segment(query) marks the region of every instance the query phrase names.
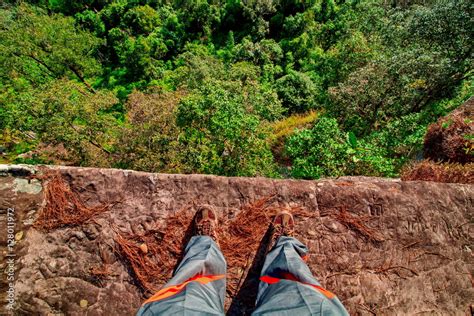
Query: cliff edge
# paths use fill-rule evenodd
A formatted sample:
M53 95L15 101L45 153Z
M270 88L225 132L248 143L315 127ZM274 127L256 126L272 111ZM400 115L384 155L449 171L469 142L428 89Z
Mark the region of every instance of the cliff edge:
M352 315L413 315L418 314L467 315L474 301L474 258L473 185L356 177L312 181L278 180L259 178L231 178L203 175L178 175L146 173L124 170L64 167L24 167L3 165L0 169L0 205L3 276L1 286L3 300L11 299L14 315L133 315L152 288L160 286L169 276L180 255L180 246L189 234L192 210L199 204L212 204L218 212L222 226L231 234L223 250L228 258L229 277L226 306L230 315L248 314L252 309L261 257L259 253L264 236L252 235L265 229L276 209L292 208L297 215L297 237L306 243L310 250L308 264L323 286L336 294ZM141 274L151 263L161 275L154 279ZM237 221L244 227L241 239L237 239L232 227ZM11 311L7 305L2 307L2 314Z

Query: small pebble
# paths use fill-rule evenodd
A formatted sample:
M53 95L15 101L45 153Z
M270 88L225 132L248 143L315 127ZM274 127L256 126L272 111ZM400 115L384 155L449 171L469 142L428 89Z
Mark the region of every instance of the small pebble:
M18 232L15 234L15 239L16 241L20 241L22 238L24 234L24 232L22 231Z
M88 304L88 301L84 299L80 300L80 307L83 308L87 308Z
M139 246L141 247L139 247L142 252L146 254L147 252L148 254L148 248L146 244L147 243L144 243Z

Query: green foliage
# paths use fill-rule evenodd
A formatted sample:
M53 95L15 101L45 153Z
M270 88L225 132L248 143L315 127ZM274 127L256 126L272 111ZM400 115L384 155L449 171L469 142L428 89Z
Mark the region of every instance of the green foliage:
M226 74L224 64L209 53L207 48L202 46L189 46L188 49L191 50L180 55L176 62L179 65L176 69L172 76L176 86L182 85L192 89L199 88L204 82L213 78L224 78Z
M271 176L275 174L272 156L266 142L267 132L261 128L259 116L251 112L246 107L242 96L216 86L211 81L201 87L192 95L186 98L179 104L177 112L177 122L182 131L179 138L184 149L182 153L182 162L185 167L185 172L218 174L230 176L252 176L261 175Z
M355 131L359 135L364 135L369 132L378 125L381 120L399 115L404 112L399 104L397 104L390 93L398 87L392 82L385 68L377 64L369 64L352 73L347 80L336 87L329 88L329 92L333 105L329 110L346 128Z
M319 178L325 176L358 175L375 176L396 176L398 171L408 160L420 154L424 135L426 131L426 124L420 125L423 119L419 114L413 114L393 122L379 132L375 132L364 138L358 139L353 132L344 133L340 128L335 119L323 117L317 121L312 129L305 129L295 132L293 136L289 137L285 146L286 153L293 163L291 171L292 176L299 178Z
M286 146L286 153L293 162L291 173L295 178L316 179L325 176L339 176L344 175L348 158L351 152L350 147L347 143L344 133L340 130L336 120L322 116L311 129L304 129L295 133L295 134L288 138Z
M22 4L11 10L0 9L0 70L0 77L3 83L8 83L15 80L19 77L36 85L52 79L56 79L66 76L77 79L88 85L85 78L96 75L100 70L100 65L94 55L97 48L101 41L90 34L77 28L73 18L59 15L45 15L42 10Z
M160 19L157 12L152 8L148 4L147 5L134 7L129 10L124 14L123 18L123 22L132 30L133 34L147 34L151 33L154 29L160 25Z
M292 71L290 73L282 77L275 82L275 86L279 97L282 101L283 105L287 108L290 113L307 111L316 107L316 97L318 93L318 88L315 83L313 83L310 77L303 73Z
M220 60L210 55L209 50L205 47L197 45L189 45L186 52L179 56L178 62L180 65L172 75L174 86L183 86L189 89L194 89L199 90L204 85L213 84L241 97L244 104L248 110L254 112L261 118L265 120L272 121L279 118L284 111L281 102L276 93L269 84L259 82L258 80L261 75L260 68L251 63L247 62L237 62L228 67Z
M235 46L234 51L234 55L237 60L243 60L250 61L258 65L274 64L278 64L281 60L283 56L283 52L281 48L278 43L273 40L262 40L254 44L249 38L244 38L244 40L239 44Z
M14 102L19 109L16 113L16 128L33 132L33 139L46 145L51 146L64 145L68 151L70 160L79 164L104 166L108 165L107 158L110 153L108 147L110 140L109 130L113 127L115 121L112 115L107 112L117 100L112 93L105 91L90 92L77 82L64 79L41 86L37 89L20 94Z
M76 21L85 28L90 30L90 31L95 33L98 36L103 36L105 32L105 25L103 21L101 19L99 14L91 10L85 10L83 11L78 13L74 16Z
M472 74L473 64L471 43L474 32L474 25L470 17L471 11L469 1L461 0L442 1L433 6L416 6L410 10L396 10L387 12L389 19L380 32L382 43L387 46L381 49L381 53L370 62L351 73L346 80L329 89L331 100L327 107L344 127L356 131L358 135L366 135L373 129L385 125L391 120L400 118L411 113L419 113L431 103L443 98L451 98L459 85Z
M426 126L454 109L473 94L472 78L473 62L472 46L474 29L471 3L467 0L390 2L380 0L360 1L312 0L308 1L142 1L51 0L8 2L0 8L0 145L5 152L1 161L47 162L110 166L161 172L200 172L227 175L279 175L274 171L291 165L292 176L307 178L346 175L396 176L404 163L419 158Z
M153 172L181 172L181 167L178 160L177 153L181 150L176 136L179 132L176 122L176 108L181 99L186 95L186 91L180 90L171 92L155 91L151 90L146 93L140 92L135 90L130 94L126 103L127 115L125 124L117 128L117 140L114 144L113 149L114 154L113 165L115 166Z

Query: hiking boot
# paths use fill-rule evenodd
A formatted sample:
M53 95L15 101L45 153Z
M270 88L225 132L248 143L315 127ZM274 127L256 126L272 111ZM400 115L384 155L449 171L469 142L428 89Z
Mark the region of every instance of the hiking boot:
M218 240L216 231L216 227L218 223L216 213L210 206L202 206L198 208L195 217L195 223L196 235L201 235L210 236L218 244Z
M293 215L285 211L283 211L276 215L272 223L272 246L276 246L275 245L278 239L282 236L294 237L294 229L295 225Z

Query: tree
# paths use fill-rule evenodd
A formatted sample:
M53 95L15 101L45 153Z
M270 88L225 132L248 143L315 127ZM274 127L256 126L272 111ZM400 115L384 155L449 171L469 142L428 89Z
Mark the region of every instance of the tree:
M346 141L344 133L340 130L336 120L322 116L311 129L304 129L295 133L295 134L288 138L285 147L286 153L292 162L291 175L296 178L313 179L317 179L324 176L340 176L345 174L349 155L349 146Z
M424 90L416 106L418 110L431 101L445 97L451 97L455 89L460 83L471 75L474 68L473 50L474 28L473 10L471 1L465 0L451 0L437 3L432 6L422 7L424 6L415 7L412 17L408 19L406 36L410 38L413 46L420 48L414 54L425 55L429 62L422 62L421 65L424 69L420 71L422 75L420 79L424 81Z
M318 88L306 74L295 71L290 71L290 73L275 81L275 87L279 97L282 101L283 106L288 109L289 113L302 112L315 108L317 104L316 101L316 97L318 93Z
M381 54L376 55L365 65L352 72L344 81L329 89L329 93L332 102L327 107L346 129L350 129L364 136L372 130L385 126L389 122L410 114L421 112L432 102L451 96L460 82L471 76L473 67L472 50L473 28L468 27L472 24L468 2L461 0L452 0L432 6L420 7L416 6L405 11L391 11L387 25L380 30L385 47ZM459 27L454 29L451 23Z
M13 162L20 153L42 151L45 146L66 146L77 164L112 165L143 170L175 172L201 172L231 175L276 175L269 150L268 125L277 125L279 119L285 127L292 121L324 116L315 129L295 131L291 149L295 175L305 177L350 174L395 176L402 164L417 156L426 126L453 109L472 94L474 21L469 0L381 0L359 1L324 0L184 1L41 0L37 1L9 1L0 8L0 140L6 159ZM282 146L274 147L275 157L283 157ZM322 156L306 151L319 146ZM459 89L464 91L461 97L454 97Z
M333 103L329 110L347 130L352 130L358 135L364 135L380 126L387 118L398 115L402 112L401 105L397 104L395 98L399 94L401 89L397 84L389 75L386 68L381 65L374 63L361 68L351 74L345 82L339 84L335 87L329 88L329 94Z
M205 47L197 45L187 45L188 51L182 54L178 62L182 65L174 72L173 77L176 86L181 86L191 90L195 89L199 91L201 86L211 82L233 94L240 95L243 103L249 112L257 114L260 119L271 121L280 118L284 110L280 101L276 93L269 84L263 84L258 81L261 76L261 68L249 62L237 62L226 67L224 63L218 59L211 56Z
M113 142L110 133L117 122L110 111L117 100L111 92L99 90L93 93L77 82L66 79L52 81L36 89L22 93L12 102L19 108L16 129L33 132L37 142L52 146L63 145L68 153L69 158L76 164L95 166L109 166L110 150Z
M181 171L181 167L178 160L178 153L181 149L178 140L179 130L176 124L176 109L180 101L186 94L186 90L180 90L169 92L151 90L146 93L135 90L130 94L126 103L127 116L125 124L119 127L117 138L113 149L114 165L124 168L154 172L164 172L168 173Z
M134 7L129 10L124 14L123 19L123 24L125 25L133 31L133 34L148 34L154 31L155 28L160 26L161 22L159 17L158 12L148 5Z
M66 76L76 79L83 83L88 90L93 93L93 89L87 79L99 73L100 65L95 58L96 50L102 41L89 33L76 27L72 17L64 17L58 14L47 15L39 9L22 4L12 10L0 10L0 17L0 64L2 81L7 82L13 77L20 76L34 84L46 83L47 79L57 79Z
M251 42L247 37L241 43L235 46L234 51L235 59L249 61L255 64L262 66L268 64L278 64L281 60L283 56L283 52L281 48L278 43L273 40L263 40L259 42L255 43Z
M182 157L181 161L187 173L206 173L230 176L270 176L275 174L272 156L268 146L265 141L267 134L266 130L261 126L259 117L255 114L249 112L244 104L242 96L225 90L214 82L208 82L191 95L180 102L177 112L177 122L182 131L179 137L181 144L184 148L181 153Z

